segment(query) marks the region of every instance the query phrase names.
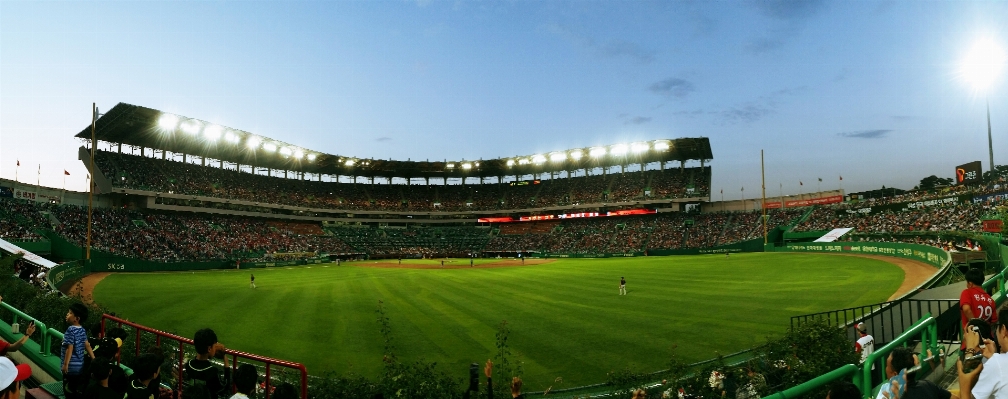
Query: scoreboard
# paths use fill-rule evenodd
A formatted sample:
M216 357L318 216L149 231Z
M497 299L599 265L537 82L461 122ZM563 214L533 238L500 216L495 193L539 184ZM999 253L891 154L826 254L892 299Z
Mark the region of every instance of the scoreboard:
M956 185L961 185L980 184L982 181L982 170L980 161L976 161L968 163L956 167L955 177L956 175Z

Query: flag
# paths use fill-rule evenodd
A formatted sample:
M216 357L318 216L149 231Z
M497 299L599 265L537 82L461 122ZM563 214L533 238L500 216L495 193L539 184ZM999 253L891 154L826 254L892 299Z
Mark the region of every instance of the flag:
M840 175L839 178L840 181L844 180L842 179L842 175Z
M15 165L19 167L20 165L20 163L18 159L17 161L17 165Z
M822 182L822 178L818 178L818 181L821 182Z
M741 190L742 191L744 192L744 187L742 187Z
M800 186L803 186L803 182L800 181Z
M720 193L723 194L723 189L722 190L721 188Z
M67 176L71 175L70 174L68 171L64 170L64 174Z

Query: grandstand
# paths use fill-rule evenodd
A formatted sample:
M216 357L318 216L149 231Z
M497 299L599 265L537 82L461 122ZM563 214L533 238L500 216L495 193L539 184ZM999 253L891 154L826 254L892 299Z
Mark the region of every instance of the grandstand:
M120 103L96 122L95 143L88 128L76 136L85 141L79 157L92 170L99 194L91 216L91 261L81 268L82 248L88 245L88 212L84 193L54 193L15 182L0 182L0 238L65 263L50 285L59 285L94 271L169 271L287 266L345 260L529 257L544 258L619 257L740 252L818 251L810 241L835 228L854 228L828 251L844 252L860 241L911 257L925 255L938 271L929 281L952 282L956 270L979 266L993 272L1003 269L1005 241L995 234L984 235L985 223L1001 217L1008 193L1003 184L898 193L893 196L860 200L819 193L793 207L781 198L777 208L710 202L711 152L707 138L670 139L487 160L389 161L323 153L269 138L143 107ZM18 266L32 284L47 285L29 262ZM890 339L910 330L908 324L888 332ZM94 149L94 168L90 163L92 145ZM1003 281L1003 272L991 281Z

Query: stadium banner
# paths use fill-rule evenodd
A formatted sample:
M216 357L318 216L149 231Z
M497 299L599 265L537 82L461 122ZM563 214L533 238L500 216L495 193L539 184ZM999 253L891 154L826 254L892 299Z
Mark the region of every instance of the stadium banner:
M996 203L1004 201L1008 201L1008 190L1002 192L977 196L973 197L973 203L984 203L991 202Z
M629 209L627 210L622 210L603 212L587 212L547 215L541 215L521 216L519 221L538 221L557 220L583 218L606 217L657 214L657 209ZM485 219L478 219L479 222Z
M13 198L14 193L12 189L7 187L0 187L0 197L7 198Z
M1002 220L996 219L992 219L990 220L982 220L983 226L982 230L985 232L996 233L1000 233L1003 231L1004 223Z
M36 201L37 199L37 194L32 191L27 191L19 189L13 189L13 197L17 199L22 199Z
M688 255L707 254L720 254L750 252L763 252L765 249L762 238L759 238L732 244L710 248L661 249L649 249L644 252L648 256ZM770 232L771 237L779 235L779 228L776 228ZM771 241L776 239L772 237Z
M833 243L793 243L783 247L776 247L777 252L819 252L876 255L892 256L925 262L937 268L941 268L951 261L950 254L938 248L924 245L900 243L876 242L835 242Z
M24 249L17 245L3 239L0 239L0 249L12 254L23 253L23 260L24 260L37 266L46 268L47 269L51 269L57 265L56 263Z
M797 207L804 207L814 205L822 205L839 203L843 202L843 196L839 195L826 197L798 200L790 200L784 202L784 206L788 208ZM781 201L769 202L763 204L763 208L768 209L777 209L781 208Z
M852 230L854 228L838 228L830 231L830 232L815 240L812 242L834 242L842 236Z
M882 205L838 210L837 214L863 214L868 215L887 211L902 212L910 210L921 209L936 206L952 205L968 203L974 200L972 195L953 195L929 200L904 202L900 203Z

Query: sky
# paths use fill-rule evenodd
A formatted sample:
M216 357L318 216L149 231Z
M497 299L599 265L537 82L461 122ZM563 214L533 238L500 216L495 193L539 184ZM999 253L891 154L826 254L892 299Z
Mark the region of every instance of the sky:
M1008 49L1008 2L870 1L500 1L175 1L73 2L0 0L0 177L51 186L66 188L86 191L86 168L77 158L78 140L72 137L89 125L92 101L104 112L120 101L196 118L331 154L387 159L486 159L659 138L710 137L713 200L752 197L760 187L760 149L765 151L767 196L814 191L820 177L822 190L839 188L854 192L884 187L912 188L925 176L954 177L954 166L979 159L988 171L986 104L989 100L996 163L1005 164L1008 147L1008 84L1002 74L983 90L972 86L962 74L962 65L973 45L983 39Z

